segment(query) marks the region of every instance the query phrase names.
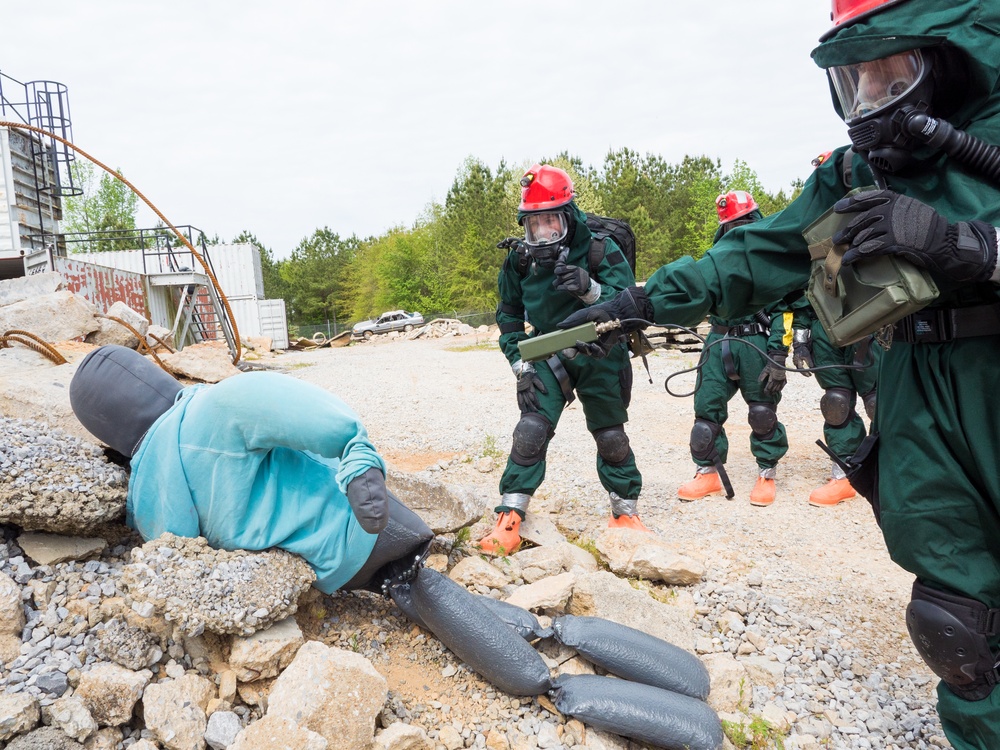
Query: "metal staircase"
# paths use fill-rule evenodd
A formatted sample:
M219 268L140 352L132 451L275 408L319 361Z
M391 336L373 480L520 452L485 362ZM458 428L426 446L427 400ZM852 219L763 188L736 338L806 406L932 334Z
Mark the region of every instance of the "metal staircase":
M169 235L165 235L150 247L143 246L144 264L150 290L163 289L170 294L176 311L171 332L178 349L188 344L224 341L233 357L237 354L236 341L232 323L226 313L226 308L208 274L191 270L198 264L191 251L182 245L175 243ZM208 248L201 233L199 253L214 275Z

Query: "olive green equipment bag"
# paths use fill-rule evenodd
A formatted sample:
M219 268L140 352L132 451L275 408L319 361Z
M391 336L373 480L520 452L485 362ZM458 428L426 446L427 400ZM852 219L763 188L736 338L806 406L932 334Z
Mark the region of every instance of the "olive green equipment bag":
M811 272L805 294L832 343L839 348L848 345L897 322L904 317L923 308L939 296L938 288L927 271L898 256L888 255L859 261L848 266L842 266L843 257L850 246L843 244L834 244L831 237L850 219L850 215L838 214L831 208L803 232L811 256ZM851 195L870 188L857 188L847 195Z

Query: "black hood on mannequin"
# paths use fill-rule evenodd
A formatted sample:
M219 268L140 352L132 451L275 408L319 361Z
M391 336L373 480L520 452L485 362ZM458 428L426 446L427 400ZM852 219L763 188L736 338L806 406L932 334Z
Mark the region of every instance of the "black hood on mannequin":
M182 387L173 377L135 351L122 346L108 345L94 350L81 362L70 384L70 404L77 418L91 434L123 455L131 457L145 434L155 421L174 404L175 398Z

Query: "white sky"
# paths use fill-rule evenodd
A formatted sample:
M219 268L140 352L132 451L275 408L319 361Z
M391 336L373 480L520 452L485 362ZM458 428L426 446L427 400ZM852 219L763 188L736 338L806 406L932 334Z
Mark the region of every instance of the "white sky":
M829 24L830 0L709 0L691 3L672 0L421 0L320 0L48 0L17 3L4 11L0 71L20 81L53 80L68 85L75 144L119 170L175 224L189 224L228 240L246 228L282 258L318 227L365 237L414 222L430 201L443 201L463 161L472 155L494 169L502 159L515 166L565 151L599 167L608 151L625 147L678 162L687 154L719 158L727 171L737 158L747 161L772 193L809 174L813 156L847 142L846 128L833 111L824 73L808 57ZM144 212L139 223L154 226L156 217Z

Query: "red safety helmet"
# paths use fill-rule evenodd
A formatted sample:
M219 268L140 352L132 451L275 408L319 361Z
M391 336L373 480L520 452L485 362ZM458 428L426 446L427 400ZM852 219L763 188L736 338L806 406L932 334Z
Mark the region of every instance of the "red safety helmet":
M828 151L816 157L810 162L813 167L819 167L829 159L833 152L832 151Z
M833 21L833 28L821 37L821 41L831 36L841 27L863 20L872 14L885 9L890 6L905 2L905 0L832 0L831 20Z
M754 199L747 191L735 190L718 196L716 200L716 207L720 224L724 224L744 216L759 208Z
M535 164L529 168L520 181L522 188L522 199L518 210L528 212L554 209L568 204L574 196L572 180L564 170L550 165L541 165Z

